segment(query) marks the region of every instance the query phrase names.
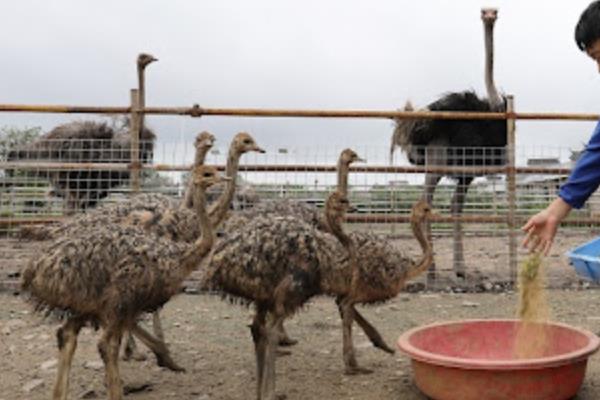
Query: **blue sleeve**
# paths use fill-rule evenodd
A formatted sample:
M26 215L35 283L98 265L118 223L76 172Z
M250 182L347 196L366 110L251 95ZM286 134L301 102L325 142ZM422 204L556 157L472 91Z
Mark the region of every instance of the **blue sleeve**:
M560 188L558 195L566 202L574 208L581 208L585 202L598 187L600 184L600 121L596 127L589 142L581 156L577 162L568 179Z

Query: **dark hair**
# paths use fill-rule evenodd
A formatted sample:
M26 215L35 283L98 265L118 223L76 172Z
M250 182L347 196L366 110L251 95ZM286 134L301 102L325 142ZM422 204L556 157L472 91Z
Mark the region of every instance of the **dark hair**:
M575 29L575 41L580 50L584 51L597 40L600 39L600 0L596 0L591 3L584 11L581 15L578 23Z

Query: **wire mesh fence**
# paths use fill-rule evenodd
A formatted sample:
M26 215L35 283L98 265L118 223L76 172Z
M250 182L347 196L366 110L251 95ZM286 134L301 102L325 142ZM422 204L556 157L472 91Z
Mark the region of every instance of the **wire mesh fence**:
M389 148L381 146L361 146L353 149L368 162L352 166L349 178L350 200L356 210L348 215L349 230L367 230L381 235L383 240L390 240L414 256L421 252L408 223L411 205L435 184L433 207L441 217L433 221L432 230L437 274L436 287L449 288L460 286L501 290L509 280L510 249L508 216L510 191L504 167L506 156L505 148L414 148L417 167L411 167L405 154L397 152L390 161ZM3 280L18 274L18 266L37 246L18 240L18 231L23 224L58 221L91 208L126 200L133 195L130 183L131 147L125 126L98 125L103 133L92 139L85 137L51 138L32 135L23 142L5 142L0 151L0 256L4 261ZM269 147L265 154L250 153L243 156L240 165L238 190L232 206L233 210L251 207L258 201L277 201L286 197L322 208L326 196L336 184L335 165L342 148L333 146ZM519 226L530 215L546 206L556 195L578 155L565 148L537 146L533 148L521 147L516 148L516 164L523 171L516 176L516 221ZM184 191L189 169L194 157L193 143L184 139L142 138L139 144L140 160L143 164L140 191L161 193L179 200ZM600 197L593 196L583 209L575 211L557 239L551 256L547 259L550 285L580 285L579 280L566 265L565 251L594 236L598 230L596 222L600 207ZM227 143L218 143L207 156L206 163L225 166L227 158ZM457 182L469 183L461 213L451 207L456 196ZM456 269L464 266L466 274L456 277ZM423 285L435 285L423 279ZM445 173L448 166L457 168Z

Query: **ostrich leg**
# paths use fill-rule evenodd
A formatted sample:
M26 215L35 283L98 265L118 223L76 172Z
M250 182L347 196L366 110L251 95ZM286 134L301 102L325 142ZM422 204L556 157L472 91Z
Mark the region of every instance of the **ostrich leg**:
M356 317L354 313L354 304L350 298L344 298L339 303L339 310L341 315L343 327L343 355L345 367L345 374L349 375L364 374L372 373L373 371L365 368L359 367L356 360L352 339L352 324Z
M59 360L57 378L53 393L53 400L66 400L68 391L70 370L74 353L77 345L77 336L84 323L75 318L67 320L57 332L57 339L59 350Z
M453 225L453 268L457 277L464 279L466 276L462 235L462 224L460 220L455 219ZM463 176L458 178L458 182L451 202L451 213L453 217L459 217L462 213L466 196L469 186L473 180L473 177Z
M275 328L279 333L279 338L278 342L280 346L292 346L298 343L299 342L295 339L290 338L283 324L284 320L280 320L276 326Z
M425 180L425 186L423 195L423 199L432 207L434 193L437 186L442 177L442 174L436 173L426 173ZM434 283L436 278L436 266L434 261L429 269L427 276L427 280L428 284ZM433 245L431 227L429 220L426 223L427 240ZM429 158L429 150L428 152L428 160ZM427 165L431 165L428 161Z
M155 355L159 366L167 368L172 371L179 372L185 372L185 368L181 367L175 363L170 354L169 351L164 342L154 337L136 323L131 329L131 333L143 342Z
M265 358L267 343L266 320L266 311L257 306L257 311L250 327L253 341L254 341L257 372L257 399L260 400L262 392Z
M109 326L104 328L103 334L98 344L98 349L105 366L108 397L109 400L122 400L123 396L123 392L118 365L118 357L121 338L123 330L116 326Z
M282 323L285 316L283 315L273 315L271 321L267 321L266 334L266 344L264 354L264 362L261 385L261 396L258 400L276 400L277 398L275 391L276 370L275 366L276 362L276 350L278 343L279 335L276 328L278 324Z
M381 335L374 326L369 323L356 308L353 303L351 306L354 320L361 328L370 340L374 347L378 348L390 354L394 354L395 352L383 339ZM343 311L341 307L342 302L345 298L339 295L336 299L336 304L341 317L343 322Z
M160 340L164 342L165 341L163 327L162 329L162 324L160 319L160 315L158 310L157 310L152 313L153 319L153 330L156 337Z
M357 323L363 330L374 346L390 354L394 354L395 352L383 339L380 334L375 327L374 327L360 314L358 310L352 306L352 310L354 319Z
M125 361L134 360L138 361L142 361L146 360L146 356L141 352L140 352L138 348L131 332L127 332L126 335L124 350L122 359Z

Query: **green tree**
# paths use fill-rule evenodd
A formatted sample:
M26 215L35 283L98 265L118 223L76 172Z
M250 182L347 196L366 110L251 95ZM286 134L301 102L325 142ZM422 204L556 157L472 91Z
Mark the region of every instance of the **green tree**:
M31 142L40 136L41 132L41 127L33 127L19 128L12 126L0 127L0 161L5 161L10 151L16 149L21 146Z
M41 127L22 128L18 128L10 126L0 127L0 159L5 159L9 151L20 146L28 143L40 136L41 131Z

